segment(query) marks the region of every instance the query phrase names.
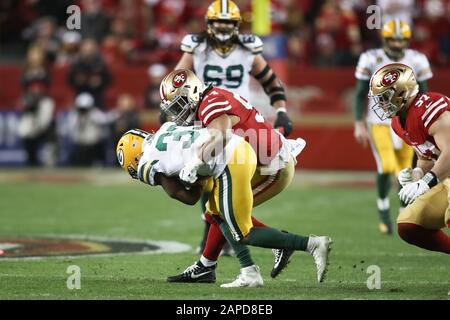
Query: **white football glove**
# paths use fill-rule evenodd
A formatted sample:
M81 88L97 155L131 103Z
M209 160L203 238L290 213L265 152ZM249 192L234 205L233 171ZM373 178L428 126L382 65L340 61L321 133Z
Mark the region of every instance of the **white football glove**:
M430 188L426 182L424 180L420 179L421 180L407 184L402 188L398 194L401 201L402 201L408 205L414 202L416 198L420 196L430 190Z
M401 186L403 187L409 183L413 182L412 169L410 168L405 168L401 170L398 175L398 180Z
M201 160L196 157L195 158L188 162L181 170L179 174L179 179L188 184L194 184L196 181L198 177L197 176L197 170L198 170L200 166L204 164Z

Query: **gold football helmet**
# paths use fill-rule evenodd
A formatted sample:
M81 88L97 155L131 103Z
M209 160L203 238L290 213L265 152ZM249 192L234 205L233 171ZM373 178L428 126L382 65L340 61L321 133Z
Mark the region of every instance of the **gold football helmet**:
M372 109L382 121L390 117L391 118L404 107L406 103L416 96L418 92L418 84L414 72L409 66L398 63L385 65L376 71L371 78L370 85L369 98L373 98L375 103Z
M137 173L139 160L142 154L142 146L145 139L154 135L139 129L132 129L123 134L117 144L116 151L116 155L119 163L124 170L130 174L132 178L137 179L139 174Z
M195 119L197 110L205 87L203 83L191 70L185 69L171 71L162 81L160 87L161 108L167 115L171 117L171 121L175 122L177 125L186 126L192 125Z
M404 50L408 47L408 43L411 37L411 29L409 25L405 22L398 19L394 19L386 22L383 27L381 33L383 41L383 47L386 53L392 58L397 60L402 58L404 54Z
M215 0L208 8L205 17L207 25L207 33L212 39L216 41L216 44L221 51L225 53L230 50L233 45L233 39L239 34L239 27L241 20L241 16L239 8L233 1L227 0Z

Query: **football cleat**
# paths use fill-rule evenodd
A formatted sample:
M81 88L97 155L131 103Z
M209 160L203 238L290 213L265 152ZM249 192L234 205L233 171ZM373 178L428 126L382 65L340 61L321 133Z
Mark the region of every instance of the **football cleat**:
M316 265L317 271L317 279L320 284L324 279L328 270L329 258L329 254L331 249L332 239L326 236L315 236L311 235L309 239L307 246L307 250L313 257Z
M275 256L275 262L272 270L270 274L272 278L276 278L281 272L284 268L286 268L290 261L289 259L294 252L296 250L290 249L272 249L273 252Z
M230 283L223 284L219 287L226 288L249 287L259 287L263 286L263 280L260 271L259 267L255 265L250 266L241 269L241 273L238 276L234 281Z
M387 235L392 235L393 233L392 225L390 224L391 223L387 224L383 222L380 222L379 225L379 229L380 233Z
M184 272L178 275L168 277L167 280L168 282L189 283L215 283L216 277L215 271L217 264L209 267L204 266L199 260L192 265L187 268Z

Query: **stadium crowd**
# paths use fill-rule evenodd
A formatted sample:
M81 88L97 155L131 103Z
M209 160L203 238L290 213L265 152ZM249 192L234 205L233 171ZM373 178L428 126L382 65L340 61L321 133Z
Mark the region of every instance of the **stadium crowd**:
M181 56L180 43L185 34L205 30L204 15L210 0L189 1L185 0L102 0L54 1L46 0L22 1L2 1L0 5L0 41L2 45L0 60L4 63L23 63L23 69L21 82L24 114L37 113L41 109L40 124L33 124L28 119L28 126L39 127L39 130L23 130L19 133L26 141L54 137L50 132L55 124L47 118L54 108L49 92L52 83L50 75L52 67L64 67L69 69L67 80L76 96L71 112L82 114L86 119L87 109L95 108L104 115L90 117L94 126L108 126L113 137L138 124L138 120L131 116L136 108L142 104L145 109L159 109L158 85L161 79L171 69ZM383 20L398 16L412 25L413 31L410 47L425 53L432 65L441 67L450 66L450 0L373 0L271 0L271 35L281 36L286 42L286 60L290 65L323 67L338 66L355 66L362 51L380 46L379 30L369 30L366 25L368 14L367 7L373 4L379 5L383 12ZM136 98L124 92L118 96L116 107L105 106L104 93L114 78L111 67L133 65L148 69L149 82L147 90L141 94L143 103L137 103ZM235 0L243 16L240 33L252 33L252 21L251 0ZM81 30L68 30L66 26L68 15L67 8L74 3L81 8ZM92 162L85 159L77 159L72 164L87 164ZM35 153L35 144L26 142L30 153ZM30 156L30 164L36 164L36 156ZM90 144L98 144L99 139L88 139Z

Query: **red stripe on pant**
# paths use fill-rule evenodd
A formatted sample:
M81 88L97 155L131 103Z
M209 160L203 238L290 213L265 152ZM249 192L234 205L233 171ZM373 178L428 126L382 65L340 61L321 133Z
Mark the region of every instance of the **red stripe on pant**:
M413 245L432 251L436 251L445 253L450 254L450 236L446 235L442 230L431 230L415 224L409 223L398 223L398 233L401 238L405 241Z

